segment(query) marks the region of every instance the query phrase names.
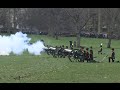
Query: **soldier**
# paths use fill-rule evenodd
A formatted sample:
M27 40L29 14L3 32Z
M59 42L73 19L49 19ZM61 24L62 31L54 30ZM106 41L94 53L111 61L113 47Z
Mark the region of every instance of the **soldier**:
M112 58L112 62L114 62L115 56L114 48L112 48L112 53L110 57L109 58L109 63Z
M100 49L98 52L98 54L101 53L102 55L102 44L101 42Z
M77 60L78 58L78 51L76 50L74 50L74 60Z
M79 49L80 53L79 51L80 58L80 61L83 62L84 62L84 48L82 46L80 50Z
M63 57L65 58L64 53L64 45L61 46L63 47L61 47L59 52L60 54L60 58Z
M72 47L72 41L68 41L70 42L70 50Z
M90 60L89 55L88 48L86 48L85 61L86 59L88 63Z
M58 47L56 45L55 49L56 48L54 53L54 57L57 58L58 54Z
M66 46L66 49L68 49L68 46Z
M92 45L90 48L90 59L92 62L93 58L93 54Z
M43 39L41 41L45 47L45 43Z
M58 58L60 56L61 58L62 52L62 47L60 45L58 52Z
M83 62L84 62L86 55L86 51L84 50L84 46L82 49L83 57Z
M55 48L53 47L48 48L50 49L50 52L53 57L56 57L56 49L57 45Z
M45 51L46 51L49 56L50 54L49 46L47 44L46 47Z

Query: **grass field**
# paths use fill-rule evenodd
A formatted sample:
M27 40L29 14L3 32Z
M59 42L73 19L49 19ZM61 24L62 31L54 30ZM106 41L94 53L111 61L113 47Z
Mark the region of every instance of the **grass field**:
M0 82L3 83L120 83L120 63L108 63L108 59L107 58L101 63L89 63L83 62L85 63L75 62L70 62L68 58L53 58L50 54L50 56L45 53L42 53L42 54L38 56L35 56L28 54L26 51L23 55L19 56L14 55L6 56L0 56ZM93 46L94 54L97 58L95 58L95 60L100 61L105 55L110 54L111 50L106 48L107 44L106 46L107 41L106 39L102 39L86 38L82 38L81 41L81 45L84 46L88 47ZM69 47L69 41L72 40L74 41L76 39L73 37L62 37L58 39L60 40L56 40L51 37L42 36L38 35L34 36L35 35L28 35L32 38L32 42L34 42L41 39L44 39L45 43L46 44L55 46L58 45L68 45ZM116 55L116 60L119 60L120 58L120 41L118 40L112 40L112 47L116 48L115 49ZM106 53L102 55L98 55L97 52L99 49L100 42L101 43L103 43L103 52Z

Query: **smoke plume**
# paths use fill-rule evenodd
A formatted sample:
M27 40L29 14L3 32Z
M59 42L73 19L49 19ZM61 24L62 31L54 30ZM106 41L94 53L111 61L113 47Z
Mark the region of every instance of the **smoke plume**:
M30 44L31 37L30 39L29 37L28 39L27 34L23 34L22 32L17 32L16 34L12 34L9 36L4 36L6 35L2 36L0 34L0 55L10 55L10 53L15 53L13 54L19 55L23 54L24 51L27 51L31 54L36 55L40 55L40 54L44 49L45 45L44 47L43 41L42 43L40 40L32 44Z

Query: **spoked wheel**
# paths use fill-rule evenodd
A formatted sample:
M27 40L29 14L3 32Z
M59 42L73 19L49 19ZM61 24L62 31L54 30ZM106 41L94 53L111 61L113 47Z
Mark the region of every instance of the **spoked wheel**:
M68 59L72 62L73 62L72 59L73 59L73 55L69 54L68 57Z
M70 54L69 53L68 57L71 62L72 62L76 61L81 62L80 58L76 56L75 57L73 53L72 55Z

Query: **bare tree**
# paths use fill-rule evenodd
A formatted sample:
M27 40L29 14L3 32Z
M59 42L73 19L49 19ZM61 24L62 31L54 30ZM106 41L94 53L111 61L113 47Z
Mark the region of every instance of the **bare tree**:
M106 8L104 9L106 16L107 14L107 18L108 30L108 41L107 48L111 48L111 43L112 37L114 33L115 30L116 20L120 13L120 9L118 8Z
M77 43L77 47L80 47L80 35L81 31L87 24L90 19L93 15L90 15L88 18L88 10L85 8L66 8L68 9L64 9L64 10L71 19L72 23L73 21L74 26L76 29L75 30L76 34L76 38L77 40L76 39Z
M2 8L0 9L1 13L0 18L0 23L3 27L3 30L8 32L9 34L10 32L10 25L11 27L10 22L10 8Z
M56 38L57 40L58 38L58 34L61 20L61 8L49 8L47 13L48 17L48 23L47 23L49 30L49 34Z

